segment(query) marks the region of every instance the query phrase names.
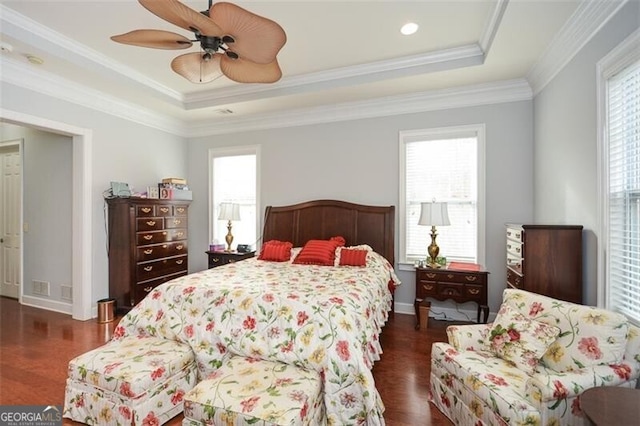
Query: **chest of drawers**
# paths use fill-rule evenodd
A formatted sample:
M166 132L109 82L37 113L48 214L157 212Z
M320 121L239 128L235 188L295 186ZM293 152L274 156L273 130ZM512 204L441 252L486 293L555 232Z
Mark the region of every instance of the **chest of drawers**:
M158 285L188 273L188 253L187 234L189 201L183 201L125 198L107 199L108 210L109 296L116 299L116 305L119 312L127 312Z
M550 225L506 224L506 252L507 284L511 287L541 294L554 298L575 303L582 303L583 294L582 271L582 225Z
M419 328L420 320L419 304L426 298L431 298L442 301L447 300L452 300L458 303L473 302L478 303L477 321L487 322L489 312L488 301L488 272L483 270L471 271L447 268L438 269L426 268L416 268L416 289L415 310L417 318L417 323L416 328Z

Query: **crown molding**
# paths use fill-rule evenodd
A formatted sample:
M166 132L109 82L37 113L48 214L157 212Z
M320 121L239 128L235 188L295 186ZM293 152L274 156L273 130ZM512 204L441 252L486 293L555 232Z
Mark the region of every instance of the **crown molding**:
M537 95L575 56L608 21L626 4L628 0L614 1L584 1L580 3L575 11L540 58L529 71L526 77L533 90L533 94Z
M284 77L276 83L267 86L263 85L245 84L226 88L214 89L185 96L184 105L186 110L191 110L259 99L297 94L334 88L357 84L364 84L388 79L397 78L482 64L484 60L484 53L476 43L468 45L432 52L373 62L361 65L345 67L290 77Z
M491 47L493 41L498 30L508 4L510 0L498 0L493 10L489 19L485 24L485 27L478 43L486 58Z
M335 105L300 109L278 113L257 114L249 117L229 118L219 122L204 121L189 124L187 136L192 138L213 135L317 124L424 112L527 100L532 100L532 91L527 81L523 79L506 81L424 92L414 94L380 98L371 100L345 103Z
M146 126L184 137L198 137L211 135L334 122L475 106L526 100L532 99L532 91L526 80L520 79L455 88L429 91L418 93L317 107L304 108L283 112L259 114L239 118L227 117L217 121L184 122L169 116L159 114L135 104L128 103L98 91L8 58L0 57L0 67L2 71L2 81L17 86L128 120Z
M108 57L25 16L5 6L0 3L0 24L4 33L19 40L24 40L33 46L36 46L59 58L76 64L112 78L127 79L137 86L141 86L151 94L156 96L160 95L165 100L175 105L182 106L183 98L182 94L157 82L127 66L112 60Z
M140 124L178 135L185 135L184 123L172 117L160 114L131 103L125 102L117 98L57 76L53 74L36 68L11 58L0 57L1 81L36 92L102 112Z

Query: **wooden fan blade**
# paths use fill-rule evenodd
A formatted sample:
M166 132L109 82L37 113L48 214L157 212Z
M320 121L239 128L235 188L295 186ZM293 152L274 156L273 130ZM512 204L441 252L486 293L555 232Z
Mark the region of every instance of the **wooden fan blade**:
M265 64L256 63L242 58L232 59L225 55L221 55L220 66L222 73L232 80L241 83L272 83L277 81L281 78L282 73L277 60L273 60L271 63Z
M223 74L220 68L220 55L213 55L207 62L203 58L204 53L198 52L180 55L172 60L171 67L173 71L194 83L208 83L222 76Z
M228 44L230 50L236 53L242 58L261 64L268 64L275 60L277 54L286 42L286 34L280 25L273 21L255 14L231 3L221 2L215 4L210 8L209 17L221 27L223 34L232 36L236 42Z
M173 24L190 31L197 30L200 34L210 36L223 36L222 30L214 21L202 14L186 6L177 0L138 0L141 5L157 16Z
M114 41L125 44L158 49L185 49L191 47L193 43L187 38L179 34L167 31L157 30L135 30L124 34L113 36L110 38Z

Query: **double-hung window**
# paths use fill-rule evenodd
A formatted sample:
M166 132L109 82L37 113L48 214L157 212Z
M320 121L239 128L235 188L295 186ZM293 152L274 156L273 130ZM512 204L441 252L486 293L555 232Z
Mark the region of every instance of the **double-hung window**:
M256 246L259 224L258 203L259 147L255 146L223 149L211 149L209 153L210 177L210 241L225 245L225 237L228 231L228 220L219 220L221 203L237 203L240 207L240 220L232 222L232 233L233 237L232 250L238 243Z
M599 255L603 273L605 307L623 313L635 323L640 325L640 35L638 31L598 64L599 74L600 158L602 204L601 233L603 237L603 250Z
M484 142L484 124L454 127L405 131L401 131L399 136L400 152L400 196L399 211L400 233L400 263L410 264L418 260L425 260L427 256L427 248L431 240L430 233L431 227L418 225L421 211L421 203L434 201L447 203L451 225L437 227L437 243L440 248L440 255L449 261L453 260L480 263L484 262Z

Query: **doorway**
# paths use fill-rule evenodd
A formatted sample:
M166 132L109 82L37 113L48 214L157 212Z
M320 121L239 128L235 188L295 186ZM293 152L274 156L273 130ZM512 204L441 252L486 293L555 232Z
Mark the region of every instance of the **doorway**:
M72 279L73 298L71 312L73 319L88 320L95 316L95 310L92 304L92 273L91 256L92 252L91 211L91 164L92 130L78 127L44 118L4 109L0 109L0 121L72 137L72 189L73 194L72 209Z
M0 287L0 295L16 299L20 299L21 291L20 284L21 280L22 244L20 226L22 213L21 208L22 181L21 140L14 140L0 142L0 276L1 280Z

